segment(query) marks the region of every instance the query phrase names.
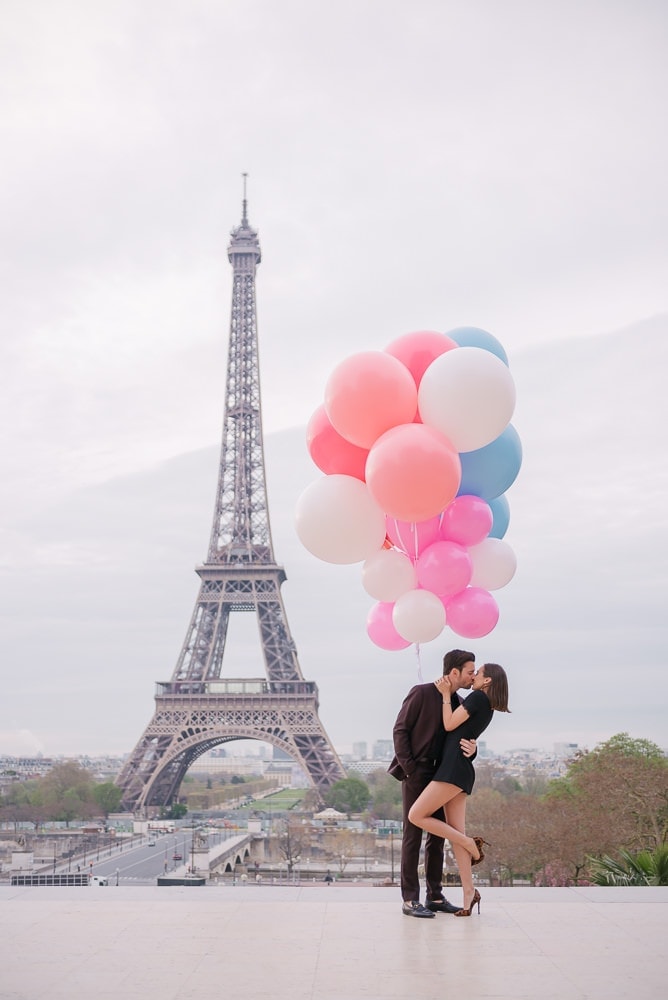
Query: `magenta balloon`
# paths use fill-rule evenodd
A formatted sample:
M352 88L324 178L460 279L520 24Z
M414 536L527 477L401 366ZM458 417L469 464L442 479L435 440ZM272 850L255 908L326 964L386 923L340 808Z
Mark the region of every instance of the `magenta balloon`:
M499 617L499 608L492 594L482 588L474 587L468 587L451 598L445 603L447 622L452 631L465 638L480 638L490 633L497 624Z
M324 405L329 420L340 435L358 447L368 448L386 431L398 425L413 421L417 410L417 390L412 377L403 364L389 354L379 351L367 351L348 357L335 368L326 383Z
M401 361L410 372L414 379L416 386L420 384L423 374L429 366L437 357L458 346L456 342L444 334L433 331L417 331L403 335L393 341L385 348L386 352Z
M393 624L392 618L394 603L386 602L378 602L369 611L366 624L368 636L374 644L385 650L394 651L407 648L411 643L400 636Z
M418 581L421 587L441 597L456 594L468 585L472 572L472 561L465 547L451 541L436 541L425 549L418 559L416 566Z
M332 425L327 415L324 405L320 405L313 414L307 426L306 437L308 450L311 458L318 468L326 474L341 474L351 476L363 481L365 477L365 467L368 451L353 444L341 436Z
M461 472L459 455L451 443L440 431L422 424L406 424L393 428L382 435L370 450L366 465L366 480L370 492L378 504L390 517L409 522L421 522L438 515L454 498L459 487Z
M493 524L493 513L488 503L477 496L471 495L462 495L455 498L442 514L440 534L442 538L451 540L466 546L476 545L488 536Z
M419 522L407 522L386 516L386 527L387 535L392 543L411 558L415 560L426 547L430 545L439 538L441 519L438 515L425 521Z

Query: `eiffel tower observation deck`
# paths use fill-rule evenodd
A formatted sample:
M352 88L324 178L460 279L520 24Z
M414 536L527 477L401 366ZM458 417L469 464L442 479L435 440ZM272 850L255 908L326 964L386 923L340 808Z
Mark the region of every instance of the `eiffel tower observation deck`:
M174 802L187 769L202 754L220 744L241 739L257 739L281 749L302 766L314 786L322 793L346 773L318 717L319 700L316 683L304 680L279 590L287 575L274 558L268 508L263 444L256 311L256 271L262 257L257 232L248 223L245 177L241 224L232 231L227 255L234 270L223 432L213 522L206 561L195 570L201 581L197 600L171 680L157 683L155 713L116 781L123 791L123 807L143 814ZM223 671L230 614L251 612L257 617L264 672L256 678L228 678Z

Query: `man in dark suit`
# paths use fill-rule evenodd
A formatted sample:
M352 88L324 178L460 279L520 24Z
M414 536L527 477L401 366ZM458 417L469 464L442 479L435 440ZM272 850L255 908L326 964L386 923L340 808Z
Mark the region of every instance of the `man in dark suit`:
M403 827L401 854L401 888L404 914L419 917L433 917L437 911L451 913L461 908L447 901L442 892L442 882L444 847L444 840L428 832L425 844L426 907L419 902L420 890L418 868L423 829L413 825L408 818L409 809L432 779L441 760L445 738L445 731L442 719L442 696L434 683L415 685L405 698L396 720L393 731L395 755L388 769L393 776L402 781ZM470 690L475 672L475 656L472 652L455 649L446 653L443 662L443 675L450 676L453 711L460 703L459 697L455 692L460 689ZM461 744L466 757L474 757L476 753L476 742L462 739ZM434 816L445 820L442 807Z

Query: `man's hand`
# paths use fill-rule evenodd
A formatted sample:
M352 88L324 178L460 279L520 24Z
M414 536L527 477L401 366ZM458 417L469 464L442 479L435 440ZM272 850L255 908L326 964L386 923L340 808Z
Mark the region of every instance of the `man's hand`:
M476 739L468 739L462 738L460 741L460 746L464 756L468 758L474 755L477 748Z

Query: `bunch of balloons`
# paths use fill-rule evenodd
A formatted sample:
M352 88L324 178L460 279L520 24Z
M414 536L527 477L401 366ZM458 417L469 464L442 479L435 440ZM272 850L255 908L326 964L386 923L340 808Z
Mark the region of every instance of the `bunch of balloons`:
M517 566L514 551L503 539L509 524L509 505L504 494L518 476L522 458L521 442L511 423L516 394L505 351L497 339L482 329L465 326L448 332L416 331L397 338L382 351L357 352L340 363L327 379L324 402L311 417L307 429L307 446L312 460L325 475L308 486L297 502L296 531L303 545L320 560L336 564L362 563L362 586L376 601L367 618L367 634L382 649L395 650L436 639L446 625L459 635L474 639L490 633L497 623L500 611L492 593L510 582Z

